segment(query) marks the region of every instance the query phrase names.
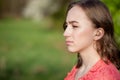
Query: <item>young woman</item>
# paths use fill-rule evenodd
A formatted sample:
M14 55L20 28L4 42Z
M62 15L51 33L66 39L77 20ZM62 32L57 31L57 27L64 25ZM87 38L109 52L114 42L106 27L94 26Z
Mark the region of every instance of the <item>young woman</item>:
M120 80L120 74L118 70L120 68L119 51L117 47L116 43L114 39L114 31L113 22L109 11L107 7L101 1L97 0L79 0L81 1L73 2L68 6L66 20L64 24L64 30L65 30L63 35L64 35L68 51L73 52L78 54L78 62L68 74L65 78L64 80Z

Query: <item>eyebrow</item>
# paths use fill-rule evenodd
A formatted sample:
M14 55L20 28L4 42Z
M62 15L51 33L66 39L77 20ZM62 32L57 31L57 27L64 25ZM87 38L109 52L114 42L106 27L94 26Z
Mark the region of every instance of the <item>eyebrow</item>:
M75 23L80 23L76 21L69 21L68 23L72 24ZM66 21L65 23L67 23Z

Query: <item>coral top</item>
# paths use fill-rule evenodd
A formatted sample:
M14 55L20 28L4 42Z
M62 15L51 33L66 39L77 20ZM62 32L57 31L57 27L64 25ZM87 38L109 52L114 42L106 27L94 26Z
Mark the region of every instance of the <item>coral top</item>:
M114 65L110 62L107 64L102 60L99 60L88 72L88 73L84 75L84 76L79 78L79 80L120 80L120 73ZM74 66L72 70L71 69L71 73L70 71L64 80L75 80L75 75L78 69Z

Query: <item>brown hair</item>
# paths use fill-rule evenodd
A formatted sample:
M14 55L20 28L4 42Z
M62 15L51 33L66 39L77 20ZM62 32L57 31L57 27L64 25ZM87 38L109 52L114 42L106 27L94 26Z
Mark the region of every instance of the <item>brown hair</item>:
M120 54L118 47L114 38L114 27L111 15L108 8L107 8L105 4L98 0L81 0L79 1L73 2L69 4L67 11L68 12L72 7L77 6L81 7L85 12L88 17L92 22L95 26L95 28L103 28L105 32L104 36L99 40L97 42L97 51L101 57L101 59L102 59L107 63L109 59L119 70L120 68L120 62L119 58L120 56L119 52ZM82 59L80 55L79 54L78 52L78 61L76 66L77 68L81 67L82 63ZM67 26L64 26L64 30L66 27Z

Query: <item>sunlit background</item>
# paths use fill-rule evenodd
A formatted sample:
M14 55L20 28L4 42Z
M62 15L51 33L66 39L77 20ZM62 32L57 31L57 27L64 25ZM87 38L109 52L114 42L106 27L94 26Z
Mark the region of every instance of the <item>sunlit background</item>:
M0 80L63 80L67 73L72 67L76 62L76 55L68 53L64 41L62 24L63 24L65 17L65 11L68 4L71 0L0 0ZM116 40L120 45L120 0L103 0L103 1L109 8L112 14L115 25L115 34Z

